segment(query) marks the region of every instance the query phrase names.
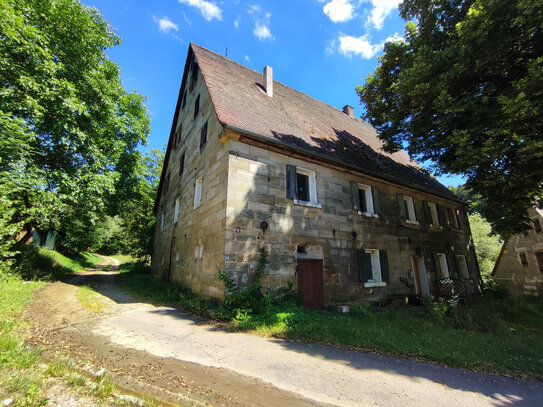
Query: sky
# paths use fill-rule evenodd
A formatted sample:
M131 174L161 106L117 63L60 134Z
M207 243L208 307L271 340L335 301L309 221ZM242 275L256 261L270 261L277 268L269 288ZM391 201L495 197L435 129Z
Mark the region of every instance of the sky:
M135 90L148 98L146 103L151 119L151 132L147 149L164 147L168 139L189 45L193 42L229 58L259 72L267 65L272 65L274 79L339 109L348 104L354 107L355 116L361 117L363 109L355 90L376 67L385 41L402 37L405 23L399 16L398 7L400 0L279 0L272 1L218 0L81 0L85 4L98 9L122 40L122 44L107 51L110 58L120 67L123 84L128 91ZM457 185L464 182L459 177L439 177L440 181L446 185Z

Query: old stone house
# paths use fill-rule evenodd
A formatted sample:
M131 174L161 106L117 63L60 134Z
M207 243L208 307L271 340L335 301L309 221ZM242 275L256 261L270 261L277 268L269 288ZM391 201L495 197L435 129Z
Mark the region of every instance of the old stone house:
M513 235L505 239L493 270L492 275L496 281L514 295L526 295L543 296L543 210L535 207L530 209L529 214L532 220L533 225L531 230L527 232Z
M224 298L224 288L217 278L218 269L227 270L241 286L251 280L262 249L267 249L269 263L262 278L264 288L277 288L290 283L304 295L307 307L318 308L329 305L418 294L424 296L440 293L438 281L454 278L469 292L477 291L480 278L464 204L404 153L387 154L383 152L375 130L367 123L355 117L351 106L339 110L274 80L271 67L266 66L261 74L195 44L190 44L155 206L157 220L152 267L154 272L207 297Z

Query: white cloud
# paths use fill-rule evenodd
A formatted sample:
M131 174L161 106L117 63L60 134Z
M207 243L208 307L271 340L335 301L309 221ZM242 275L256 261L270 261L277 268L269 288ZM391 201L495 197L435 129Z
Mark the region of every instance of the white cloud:
M248 8L247 12L250 14L254 14L260 12L261 8L260 6L256 5L249 5Z
M368 18L367 23L373 25L377 29L381 29L383 25L385 19L393 10L397 9L399 4L402 0L371 0L372 5L373 7Z
M239 26L241 21L241 17L238 15L236 19L233 24L234 24L235 28L237 29Z
M397 32L392 36L390 36L386 38L384 42L386 43L387 42L405 41L405 38L398 33Z
M158 23L159 29L161 31L165 33L167 33L171 30L179 31L177 30L179 29L178 25L173 22L166 16L165 17L158 19L155 17L153 17L153 20Z
M222 11L214 2L205 0L178 0L181 4L186 4L189 6L197 8L205 19L208 21L210 21L215 18L215 19L222 20Z
M339 44L338 51L344 55L350 57L353 55L358 55L365 59L369 59L375 56L382 48L383 44L372 44L369 40L367 34L360 37L356 37L345 35L340 35L339 40Z
M255 27L253 31L254 35L260 40L268 39L273 37L266 23L263 23L255 22Z
M351 3L347 0L332 0L327 3L323 8L324 13L329 17L332 22L336 23L341 22L345 22L353 18L354 14L354 9Z
M247 55L245 55L244 58L245 61L249 62L250 60L249 56Z

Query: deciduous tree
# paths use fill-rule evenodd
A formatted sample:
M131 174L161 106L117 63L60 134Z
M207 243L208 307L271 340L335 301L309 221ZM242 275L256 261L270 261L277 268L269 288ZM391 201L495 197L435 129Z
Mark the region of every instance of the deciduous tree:
M483 198L482 213L491 223L494 230L502 234L519 232L529 227L527 209L542 197L543 175L543 0L405 0L400 6L400 14L406 21L405 40L387 43L376 71L367 77L365 85L357 87L357 91L366 108L365 118L378 129L388 151L406 148L410 155L422 160L432 160L435 173L465 174L468 188Z

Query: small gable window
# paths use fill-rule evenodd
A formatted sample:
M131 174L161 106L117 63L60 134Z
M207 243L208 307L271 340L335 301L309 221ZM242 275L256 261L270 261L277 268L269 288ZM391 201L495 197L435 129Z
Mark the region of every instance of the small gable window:
M194 118L196 118L199 112L200 96L199 94L196 98L194 108Z
M287 165L287 177L286 181L287 191L287 198L291 198L295 204L299 204L317 207L322 207L317 201L316 180L315 172L290 165Z
M376 216L379 212L379 191L377 188L355 182L350 182L351 193L352 203L353 209L357 211L361 215L372 216Z
M522 252L520 252L519 255L520 260L523 267L527 267L528 266L528 262L526 253Z
M181 156L180 160L179 171L179 175L182 175L184 171L185 161L185 154L184 152Z
M412 197L404 195L399 194L397 195L398 207L401 218L406 220L406 223L418 224L418 218L416 208L416 201Z
M180 205L180 198L177 198L175 202L174 213L174 217L173 219L174 223L177 223L179 219Z
M200 145L199 147L201 152L204 149L207 142L207 132L208 122L206 121L202 127L200 133Z
M194 209L196 209L200 207L202 203L202 183L203 181L201 177L196 180L195 184L194 201Z
M375 249L360 249L357 251L358 259L358 265L360 280L364 285L366 287L370 287L385 286L389 279L389 272L387 251Z
M533 227L536 233L541 233L542 229L540 222L538 219L534 219L536 220L533 220Z

